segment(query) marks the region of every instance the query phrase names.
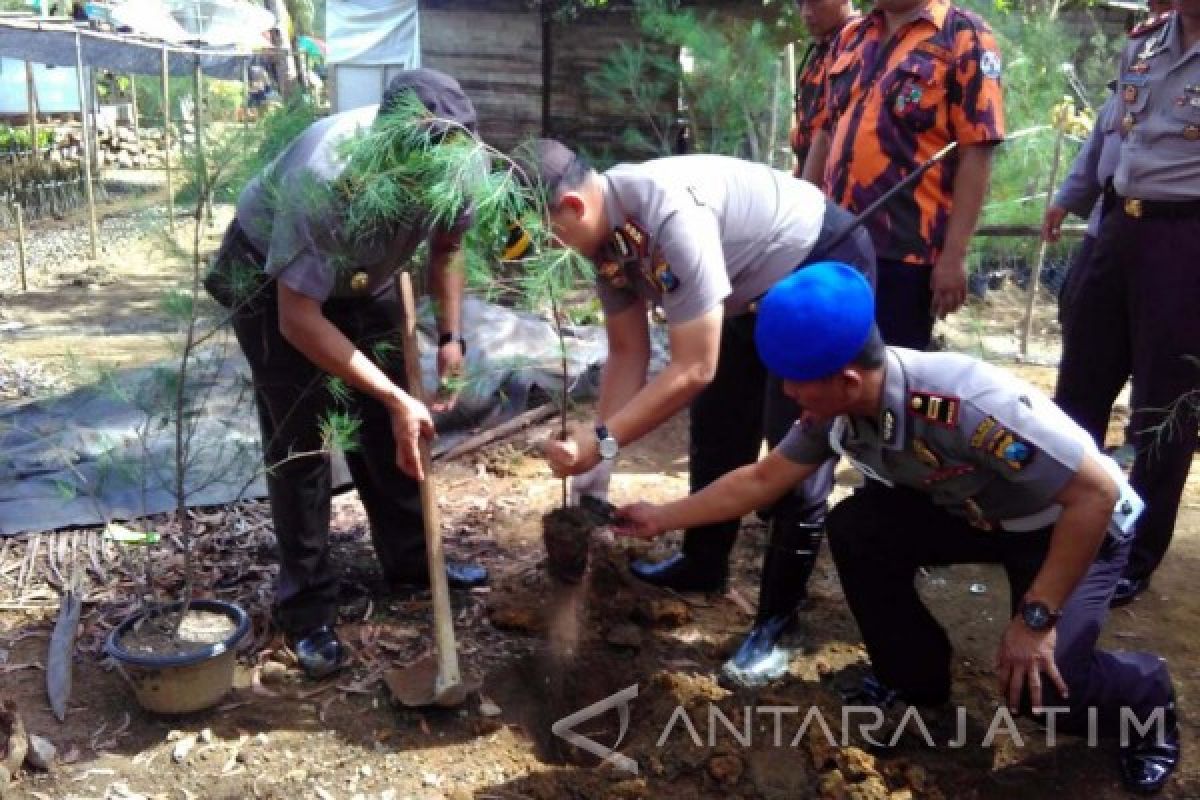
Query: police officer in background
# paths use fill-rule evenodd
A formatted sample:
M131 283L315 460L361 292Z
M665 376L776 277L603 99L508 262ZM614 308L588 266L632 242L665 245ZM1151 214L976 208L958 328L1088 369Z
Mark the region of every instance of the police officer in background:
M572 492L605 495L617 451L644 436L690 404L690 484L697 491L732 469L756 460L764 437L773 444L785 434L798 411L769 378L753 346L753 302L776 282L819 255L843 258L873 277L873 254L867 234L859 229L837 241L853 224L852 216L826 199L815 186L764 165L712 154L670 157L639 164L621 164L600 175L561 143L540 139L520 157L543 187L554 234L595 263L598 292L604 312L609 351L601 382L597 425L575 432L571 440L546 443L544 452L557 475L573 475ZM783 674L790 656L778 641L793 626L819 551L834 461L830 459L808 480L770 507L770 529L755 626L723 670L726 678L739 685L761 685ZM631 571L643 581L679 591L717 591L727 585L729 556L739 527L737 520L686 532L682 553L657 563L636 561ZM670 364L646 382L651 347L647 311L650 303L663 307L669 336Z
M794 118L789 137L796 160L794 167L794 177L801 177L824 100L826 72L826 59L832 42L847 23L859 16L850 0L796 0L797 7L810 39L797 69Z
M1129 561L1113 599L1114 606L1127 603L1143 591L1168 548L1197 439L1197 416L1183 399L1200 389L1200 367L1195 360L1200 350L1200 222L1200 0L1175 0L1176 13L1163 18L1130 41L1121 56L1113 130L1121 139L1118 163L1108 192L1091 268L1078 286L1059 371L1056 400L1097 442L1103 442L1115 394L1108 390L1132 376L1131 424L1136 454L1130 481L1147 503Z
M394 274L423 240L429 242L429 278L439 330L438 371L443 378L461 370L465 346L459 325L463 281L460 247L469 212L447 227L435 227L426 215L398 225L383 225L369 237L349 233L345 193L337 184L345 169L344 142L373 124L378 108L369 106L327 117L311 125L243 191L206 285L221 304L234 308L233 327L251 368L262 436L267 485L281 565L276 588L275 617L308 676L321 678L339 668L347 654L334 632L339 584L329 562L331 475L329 457L323 453L320 426L327 412L338 407L327 377L336 377L349 387L349 408L361 422L356 449L344 454L369 520L374 547L388 583L429 585L419 490L418 438L434 435L429 409L408 394L400 340L402 310L394 289ZM411 94L429 110L431 136L471 135L477 121L474 107L453 78L428 68L402 72L391 81L377 112L387 114ZM486 570L472 564L447 564L450 586L469 587L486 582Z
M1077 290L1090 265L1103 211L1102 197L1106 186L1114 174L1120 147L1120 138L1115 132L1116 98L1111 95L1099 111L1089 136L1078 153L1067 176L1057 191L1052 203L1045 213L1042 228L1043 239L1054 244L1061 239L1061 226L1069 212L1087 220L1087 230L1073 256L1067 276L1060 290L1059 303L1059 319L1065 339ZM1121 387L1117 385L1111 394L1114 400Z
M780 281L760 302L755 337L763 361L805 412L780 445L762 461L730 473L698 494L664 505L635 504L621 509L620 532L649 538L672 528L698 528L767 505L807 478L833 455L842 454L874 480L832 510L826 525L844 594L859 626L877 678L864 698L882 702L895 694L910 704L939 705L948 701L951 685L951 643L921 600L913 579L921 566L976 562L1003 564L1010 583L1012 613L996 654L1000 693L1012 709L1067 707L1054 721L1058 730L1084 732L1092 708L1101 735L1118 736L1124 708L1141 722L1161 721L1122 743L1119 768L1127 787L1144 793L1160 790L1179 762L1179 736L1171 683L1165 663L1153 653L1103 652L1095 648L1110 598L1130 549L1130 532L1142 504L1113 462L1098 451L1090 437L1040 393L1001 370L964 355L884 347L875 326L872 291L855 269L823 262Z

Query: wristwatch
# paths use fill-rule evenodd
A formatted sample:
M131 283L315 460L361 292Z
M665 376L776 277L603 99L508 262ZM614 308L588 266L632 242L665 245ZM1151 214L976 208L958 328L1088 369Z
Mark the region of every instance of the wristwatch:
M444 332L439 335L438 342L439 347L457 341L460 346L462 354L465 358L467 351L467 346L464 338L455 332Z
M607 427L603 423L596 426L595 431L598 441L599 452L602 458L606 460L611 460L615 458L619 451L619 445L616 439L612 436Z
M1018 612L1026 626L1031 630L1037 632L1044 632L1053 628L1062 616L1062 611L1052 611L1045 603L1038 601L1023 600L1019 607Z

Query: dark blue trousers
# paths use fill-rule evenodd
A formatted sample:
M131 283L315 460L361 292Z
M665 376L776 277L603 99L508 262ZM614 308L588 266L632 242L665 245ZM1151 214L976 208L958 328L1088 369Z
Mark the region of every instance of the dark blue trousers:
M1132 378L1130 434L1137 452L1130 481L1146 504L1127 570L1127 577L1146 578L1156 569L1170 545L1180 500L1196 448L1198 416L1194 406L1200 385L1200 255L1200 215L1189 218L1129 217L1119 202L1105 212L1092 259L1072 299L1069 325L1064 326L1063 351L1054 401L1102 445L1113 403L1127 378Z
M931 279L932 267L882 258L877 260L877 277L876 320L883 339L888 345L923 351L928 349L931 341L934 319L931 311L932 299Z
M370 523L372 541L386 579L397 580L427 571L418 483L395 465L396 447L388 410L376 400L351 389L347 405L341 406L329 391L327 376L280 335L274 285L260 301L240 309L233 318L233 328L251 369L263 443L266 480L280 560L275 602L275 619L288 633L299 634L336 621L338 581L330 560L329 535L332 482L330 457L322 454L293 457L295 453L314 453L322 448L320 426L325 414L334 409L349 411L360 420L358 447L344 455ZM379 343L398 343L403 316L397 296L392 290L377 298L327 302L322 309L328 319L365 353L375 353ZM381 367L397 386L408 386L400 347L394 347L378 358Z
M827 535L846 599L858 625L877 677L911 703L937 705L948 701L951 684L951 644L942 628L920 599L914 581L918 567L970 563L1002 564L1008 576L1012 614L1045 560L1050 538L1050 529L1026 533L979 530L935 505L927 494L906 488L890 488L871 481L868 486L833 508L827 520ZM1065 606L1057 628L1056 663L1069 688L1070 700L1064 702L1048 679L1043 682L1043 704L1072 709L1055 720L1061 730L1072 734L1086 730L1086 709L1095 707L1100 735L1116 735L1122 707L1128 707L1141 721L1168 702L1171 682L1165 662L1152 653L1097 651L1096 642L1108 612L1108 605L1131 548L1109 539Z
M696 397L690 408L690 431L689 474L691 492L699 491L728 472L758 460L764 439L771 448L780 442L799 415L800 408L783 394L781 382L767 373L754 344L755 313L746 313L723 321L717 371L712 382ZM824 521L836 460L831 460L776 505L776 510L786 511L795 522L816 525ZM690 529L684 535L683 552L703 564L725 563L736 540L741 521L735 520ZM860 268L869 276L874 277L874 253L867 233L860 229L830 250L821 248L819 239L812 260L837 260ZM825 212L844 224L850 220L848 212L830 204ZM836 232L823 230L823 237Z

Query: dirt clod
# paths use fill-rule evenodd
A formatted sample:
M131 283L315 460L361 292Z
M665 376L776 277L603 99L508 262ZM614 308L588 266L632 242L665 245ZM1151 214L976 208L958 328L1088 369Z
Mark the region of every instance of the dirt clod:
M556 508L543 516L543 539L548 557L547 568L551 575L564 582L572 584L578 583L587 569L590 538L593 528L591 517L579 507Z
M738 783L744 770L744 765L741 759L734 755L717 755L710 759L707 766L709 774L723 786L732 786Z

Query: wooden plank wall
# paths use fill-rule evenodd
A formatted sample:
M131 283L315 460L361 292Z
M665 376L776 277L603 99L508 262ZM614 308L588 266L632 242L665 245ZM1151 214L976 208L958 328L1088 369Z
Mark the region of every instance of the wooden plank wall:
M618 6L612 11L584 14L568 23L550 21L547 32L551 42L552 77L545 131L543 127L543 16L522 0L422 0L420 6L422 63L457 77L479 110L481 135L491 144L505 150L527 138L545 135L556 137L596 155L607 155L607 160L646 157L622 151L619 145L620 132L634 121L625 108L609 108L585 87L584 76L595 69L619 41L637 42L638 34L631 10Z
M528 10L522 2L452 3L421 3L420 12L420 34L423 65L446 72L457 78L477 108L482 138L497 147L507 149L526 138L539 135L542 127L542 35L539 14ZM483 10L471 10L472 5L487 8Z

